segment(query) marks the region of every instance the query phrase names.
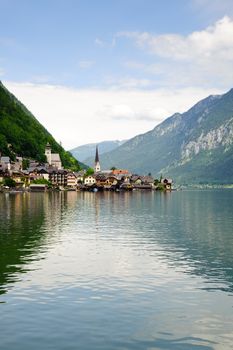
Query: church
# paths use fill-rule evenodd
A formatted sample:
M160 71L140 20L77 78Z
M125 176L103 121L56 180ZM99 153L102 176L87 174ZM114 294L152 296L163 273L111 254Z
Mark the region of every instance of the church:
M49 166L51 166L59 170L59 169L63 169L60 157L61 156L57 153L52 153L51 145L48 143L47 142L45 149L45 153Z
M94 169L95 173L100 172L101 170L100 163L99 159L98 146L96 146L96 151L95 160L95 164Z

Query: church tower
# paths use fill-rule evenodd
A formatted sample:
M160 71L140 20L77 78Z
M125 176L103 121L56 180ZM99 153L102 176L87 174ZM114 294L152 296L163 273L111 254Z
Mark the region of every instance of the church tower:
M50 166L52 162L51 150L51 147L49 143L47 143L45 149L45 155L47 159L47 161L49 164Z
M99 157L98 150L98 146L96 146L96 150L95 161L95 167L94 168L95 172L100 172L101 168L100 167Z

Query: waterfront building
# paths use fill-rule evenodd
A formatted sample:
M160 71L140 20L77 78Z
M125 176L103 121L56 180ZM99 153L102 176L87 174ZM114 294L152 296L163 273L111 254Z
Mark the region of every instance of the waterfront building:
M95 184L96 182L96 178L92 175L88 175L90 176L85 177L84 182L84 184L90 186Z

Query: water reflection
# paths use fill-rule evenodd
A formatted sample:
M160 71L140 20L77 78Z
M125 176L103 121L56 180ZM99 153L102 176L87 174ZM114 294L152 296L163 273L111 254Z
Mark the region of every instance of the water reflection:
M107 192L94 194L90 193L67 193L33 194L1 195L0 208L0 245L1 249L0 262L0 293L5 293L8 284L18 280L21 273L26 272L30 267L30 262L38 258L43 259L43 253L55 244L59 244L59 240L65 228L69 226L73 230L76 224L86 226L85 230L90 233L94 230L101 239L111 240L123 245L129 245L135 249L143 250L156 258L167 262L169 266L187 273L204 277L212 283L204 287L209 290L220 289L233 292L233 239L232 230L233 224L232 191L211 191L201 192L192 192L168 193L141 192L131 193L113 193Z
M30 270L30 263L38 258L38 254L40 253L39 259L44 259L43 252L47 250L51 240L51 228L60 224L64 212L66 212L68 207L70 208L74 207L77 197L70 197L68 202L66 195L62 195L58 193L51 193L47 195L40 193L24 193L12 194L8 193L1 196L0 205L0 294L5 293L12 283L20 280L20 273L24 273Z
M123 193L38 193L9 195L0 194L0 281L2 300L6 302L1 308L4 323L1 327L1 344L4 350L17 350L19 342L25 350L47 348L59 350L68 349L115 349L198 349L202 350L219 349L232 349L232 297L227 292L232 291L233 281L232 191L191 192L163 193L145 192ZM14 307L14 319L9 315Z

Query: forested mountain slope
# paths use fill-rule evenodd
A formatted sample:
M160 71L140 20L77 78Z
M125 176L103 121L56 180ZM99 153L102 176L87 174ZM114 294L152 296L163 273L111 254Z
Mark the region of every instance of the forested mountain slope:
M216 96L210 96L198 103L189 110L183 114L177 113L170 117L150 131L144 134L135 137L129 140L121 146L111 152L104 154L101 158L102 167L107 168L114 166L121 168L127 168L136 173L151 173L156 176L162 175L172 177L178 182L183 183L233 183L233 88L225 94Z
M49 142L52 147L52 151L55 153L59 153L64 167L78 170L81 167L79 163L70 153L65 151L56 141L53 137L38 121L17 98L8 91L0 81L0 152L4 155L8 155L13 159L15 155L20 155L24 157L35 159L42 162L45 161L45 145Z

